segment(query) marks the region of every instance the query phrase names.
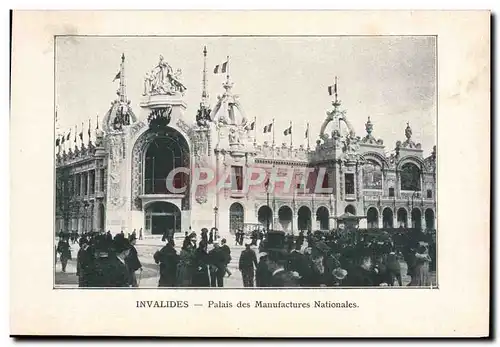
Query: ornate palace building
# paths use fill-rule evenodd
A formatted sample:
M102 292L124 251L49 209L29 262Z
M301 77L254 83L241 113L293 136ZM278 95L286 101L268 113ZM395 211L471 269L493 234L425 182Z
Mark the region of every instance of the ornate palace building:
M222 235L233 233L238 228L251 228L260 225L295 233L299 230L324 230L336 227L336 217L346 213L363 217L361 228L396 228L400 226L425 230L436 229L436 146L430 156L425 156L419 143L414 142L410 125L402 130L402 139L388 150L381 139L377 139L372 122L368 117L364 136L357 136L337 98L337 91L332 92L332 107L328 110L318 138L312 148L293 147L289 144L257 143L255 137L255 122L247 117L238 99L232 92L233 84L228 73L223 94L211 108L206 89L206 48L204 54L203 91L195 122L188 121L195 115L187 115L181 71L175 70L161 57L157 66L146 75L140 109L133 111L126 93L124 55L119 75L120 87L117 96L96 130L94 143L68 148L69 135L57 138L56 173L56 231L86 231L109 230L113 233L143 229L144 236L161 235L169 228L179 232L216 226ZM264 169L268 178L260 189L245 190L247 168ZM206 168L210 168L215 174L212 181L224 183L224 187L218 190L215 184L195 185L192 179ZM292 190L286 194L279 182L268 182L273 171L280 175L292 175ZM318 174L322 168L325 174L307 175L308 170ZM265 131L275 131L271 122ZM169 176L176 168L179 173Z

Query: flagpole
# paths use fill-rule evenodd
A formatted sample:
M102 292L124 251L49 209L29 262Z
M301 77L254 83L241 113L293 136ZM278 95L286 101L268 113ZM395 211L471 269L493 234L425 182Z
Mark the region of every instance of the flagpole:
M254 145L256 144L256 140L257 128L256 120L256 116L254 116Z
M81 144L81 146L82 148L84 144L83 137L84 126L84 122L82 122L81 134L82 136L80 138Z
M272 124L273 139L272 143L273 147L273 161L274 159L274 154L275 138L275 128L274 124L275 120L273 117ZM274 160L273 163L274 165Z
M309 121L307 124L307 148L309 151L310 147L310 143L309 136L310 138L309 129Z
M227 56L227 82L231 81L230 80L230 61L229 63L230 58L231 57Z
M75 125L75 135L74 139L75 147L75 151L77 148L77 125Z
M291 149L293 145L293 136L292 125L292 121L290 121L290 145Z

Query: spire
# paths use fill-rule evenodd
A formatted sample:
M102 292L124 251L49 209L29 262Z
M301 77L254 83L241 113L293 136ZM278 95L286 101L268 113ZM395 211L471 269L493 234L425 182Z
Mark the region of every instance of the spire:
M119 97L121 102L125 102L126 100L126 95L125 76L125 56L123 52L122 54L121 60L120 75L120 82Z
M206 107L207 105L208 107L208 95L209 97L207 90L207 50L205 45L204 47L203 53L204 57L203 75L202 86L202 106Z
M371 120L369 116L368 119L367 123L365 123L365 128L368 135L370 136L373 130L373 122L372 124Z

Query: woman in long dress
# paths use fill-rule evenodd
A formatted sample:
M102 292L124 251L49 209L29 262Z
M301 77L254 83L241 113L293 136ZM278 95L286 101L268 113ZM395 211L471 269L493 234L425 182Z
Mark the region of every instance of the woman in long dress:
M415 265L413 273L412 279L409 285L412 286L421 286L425 287L431 285L429 274L429 263L432 261L425 246L420 246L415 254Z
M194 274L195 258L195 250L191 243L190 237L186 237L185 241L179 256L179 261L177 267L177 278L179 287L188 287L192 285L192 279Z

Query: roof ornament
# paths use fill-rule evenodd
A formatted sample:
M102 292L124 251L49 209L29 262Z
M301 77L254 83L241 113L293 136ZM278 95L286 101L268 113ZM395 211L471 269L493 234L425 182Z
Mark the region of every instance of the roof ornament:
M143 96L150 95L184 95L186 88L181 81L182 70L178 69L174 72L171 66L165 61L163 56L160 55L158 63L150 72L146 74L144 82L144 89Z

